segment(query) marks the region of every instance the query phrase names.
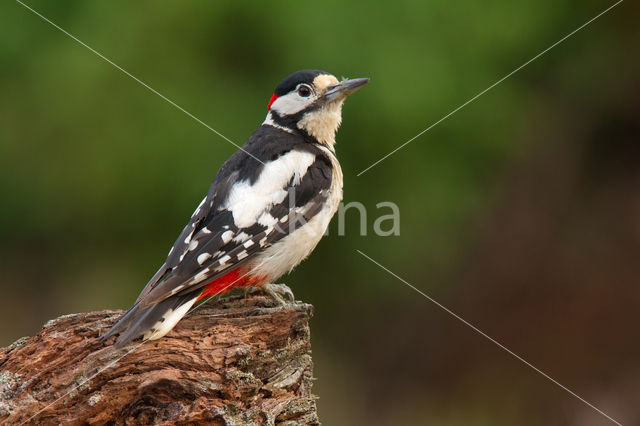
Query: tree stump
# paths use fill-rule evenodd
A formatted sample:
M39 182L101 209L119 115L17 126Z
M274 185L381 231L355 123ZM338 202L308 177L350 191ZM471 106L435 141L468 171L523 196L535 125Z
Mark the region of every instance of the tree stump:
M235 296L201 306L188 315L163 339L142 344L137 341L117 351L110 345L114 338L104 344L96 339L107 330L123 312L116 310L66 315L47 322L39 334L29 338L22 338L0 351L0 424L152 424L277 425L319 424L314 397L311 392L312 372L309 320L312 315L312 306L298 301L278 306L261 294L247 297Z

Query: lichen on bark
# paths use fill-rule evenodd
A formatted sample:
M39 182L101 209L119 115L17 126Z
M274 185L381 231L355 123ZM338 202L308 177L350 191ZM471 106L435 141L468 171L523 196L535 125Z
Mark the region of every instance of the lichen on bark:
M245 297L236 296L201 306L182 320L171 333L159 340L142 344L134 343L119 350L99 342L98 337L114 323L122 311L105 311L65 315L49 321L36 336L21 339L0 350L0 424L59 424L204 423L224 425L319 425L316 409L316 397L311 393L313 365L311 355L309 320L312 315L312 306L301 302L289 302L283 306L276 306L261 294Z

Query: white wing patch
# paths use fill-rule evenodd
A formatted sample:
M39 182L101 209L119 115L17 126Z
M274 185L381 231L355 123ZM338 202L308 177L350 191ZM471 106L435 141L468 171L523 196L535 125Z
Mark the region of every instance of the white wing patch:
M221 238L224 244L228 243L232 238L234 234L234 232L230 230L228 230L223 233L222 232Z
M250 238L250 235L244 232L240 232L233 240L234 242L238 242L241 243Z
M268 208L283 201L287 195L286 187L293 178L293 185L297 185L316 158L312 153L293 150L273 161L266 164L258 179L252 184L247 180L238 182L232 187L224 208L232 212L234 221L238 228L245 228L253 225L264 212Z
M272 216L269 212L264 212L258 219L258 223L261 225L269 227L273 227L278 221L277 219ZM287 216L285 216L284 215L285 221Z
M209 268L206 268L199 272L192 278L189 281L190 284L196 284L204 280L207 276L209 272Z
M202 265L205 262L213 256L209 253L202 253L198 255L197 260L198 264Z
M245 258L249 255L248 254L246 250L241 252L237 255L237 259L240 260Z

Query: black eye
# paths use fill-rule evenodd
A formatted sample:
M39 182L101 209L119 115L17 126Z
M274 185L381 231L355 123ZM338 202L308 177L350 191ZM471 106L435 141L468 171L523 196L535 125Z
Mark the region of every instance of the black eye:
M311 95L311 90L309 86L305 85L300 85L297 90L299 95L302 97L307 97Z

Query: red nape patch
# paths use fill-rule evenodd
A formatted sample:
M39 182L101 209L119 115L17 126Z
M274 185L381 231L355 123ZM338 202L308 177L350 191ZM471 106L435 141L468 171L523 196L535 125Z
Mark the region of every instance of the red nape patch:
M236 268L225 275L211 282L205 286L202 294L198 297L197 301L209 297L226 294L234 288L262 284L265 278L241 271L241 268Z
M270 109L270 108L273 103L279 96L274 93L270 99L270 100L268 104L268 109Z

